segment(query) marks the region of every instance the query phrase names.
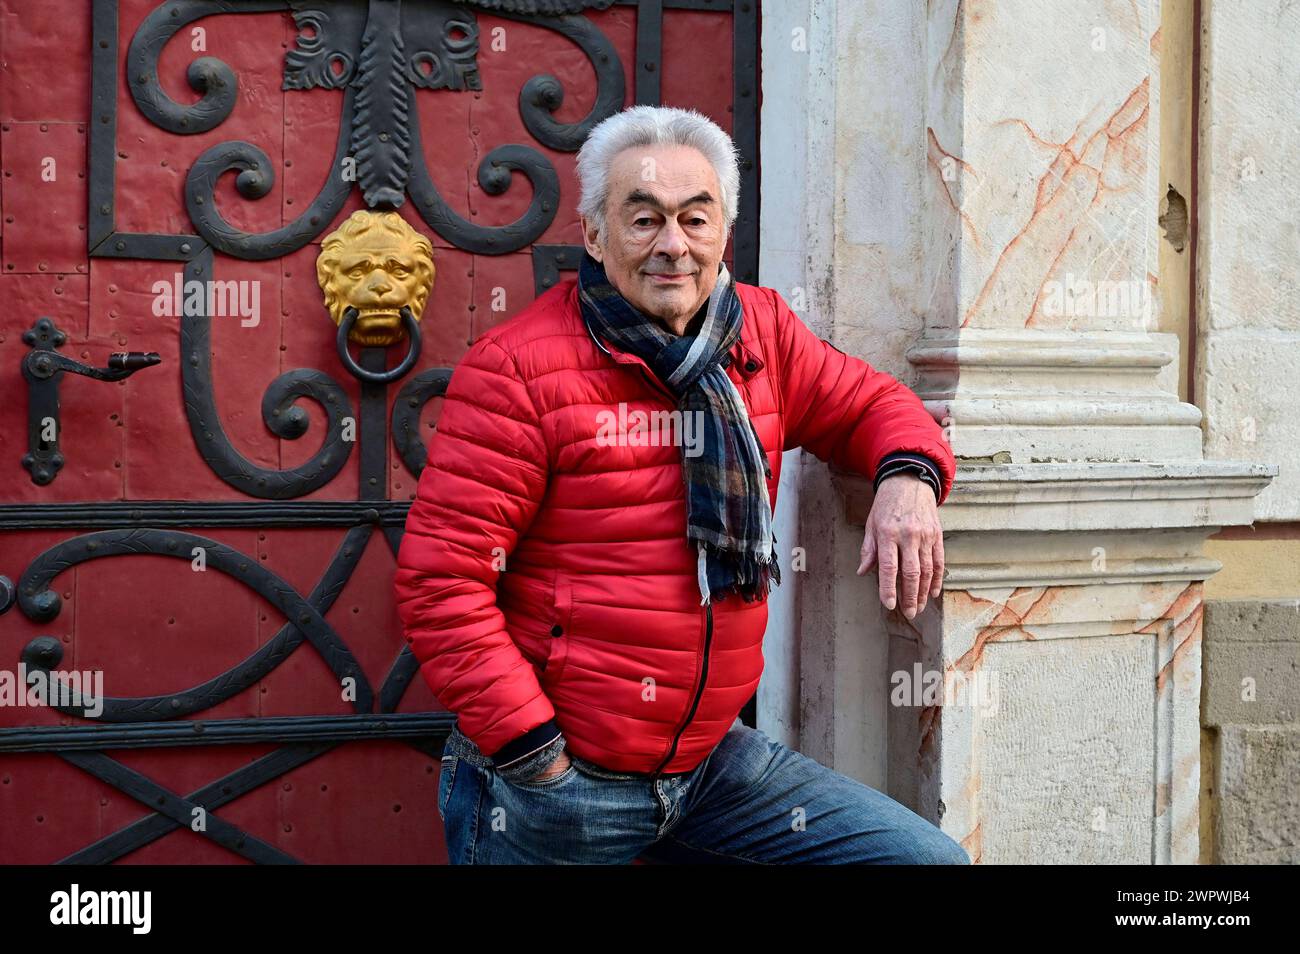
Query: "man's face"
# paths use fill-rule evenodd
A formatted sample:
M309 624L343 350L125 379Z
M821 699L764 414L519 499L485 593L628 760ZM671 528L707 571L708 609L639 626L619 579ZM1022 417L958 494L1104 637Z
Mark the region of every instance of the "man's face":
M709 161L696 149L678 146L635 147L618 154L610 166L605 236L597 238L594 223L582 218L586 247L592 256L603 263L608 279L624 298L643 313L660 319L679 335L713 289L728 236L717 177Z

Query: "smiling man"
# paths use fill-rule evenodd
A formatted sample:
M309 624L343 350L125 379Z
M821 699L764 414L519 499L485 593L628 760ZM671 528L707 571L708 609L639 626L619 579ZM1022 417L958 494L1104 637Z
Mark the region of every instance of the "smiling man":
M640 105L609 118L594 129L577 157L585 251L578 273L475 342L452 375L399 553L396 592L406 637L435 696L457 717L443 754L438 803L452 863L628 863L635 859L721 863L970 863L959 844L907 808L742 724L737 716L760 682L768 592L781 582L781 557L801 540L778 547L771 523L783 450L798 447L875 480L876 494L866 527L859 575L878 565L880 599L911 618L940 592L944 551L936 510L951 489L956 464L939 428L916 396L897 381L813 335L775 290L735 282L721 259L738 209L739 175L735 145L713 122L693 111ZM670 430L682 418L699 422L693 454ZM610 440L607 423L612 412L623 429Z

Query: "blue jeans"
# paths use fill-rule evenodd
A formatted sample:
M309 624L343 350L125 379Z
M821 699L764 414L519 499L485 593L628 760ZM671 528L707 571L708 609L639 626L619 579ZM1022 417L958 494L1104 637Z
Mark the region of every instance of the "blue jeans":
M477 748L454 727L444 749L437 801L451 864L627 864L638 858L651 863L769 864L970 864L968 853L948 835L898 802L789 748L738 720L705 760L689 773L652 780L646 775L613 772L570 755L573 764L560 775L538 782L510 783L500 777Z

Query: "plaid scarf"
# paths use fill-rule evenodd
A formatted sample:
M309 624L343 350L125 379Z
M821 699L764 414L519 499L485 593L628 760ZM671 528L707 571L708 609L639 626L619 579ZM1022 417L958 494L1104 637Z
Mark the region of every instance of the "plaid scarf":
M687 541L698 549L698 579L703 605L733 589L748 603L766 596L770 587L780 583L766 479L772 477L766 455L739 393L724 370L730 363L729 351L740 335L744 313L732 277L723 262L707 304L706 314L697 335L672 335L656 320L636 309L609 283L603 265L584 251L578 274L579 301L589 332L644 360L677 399L682 421L703 422L695 432L704 445L699 455L687 455L685 441L680 441L687 506Z

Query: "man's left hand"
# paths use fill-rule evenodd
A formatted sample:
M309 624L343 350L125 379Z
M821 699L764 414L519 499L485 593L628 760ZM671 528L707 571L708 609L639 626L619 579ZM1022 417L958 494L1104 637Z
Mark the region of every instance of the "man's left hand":
M942 528L937 513L937 503L932 488L914 474L900 473L882 480L868 516L858 575L862 576L878 565L879 571L879 593L882 604L891 611L899 600L905 616L910 620L925 608L928 597L938 597L941 592L944 560Z

